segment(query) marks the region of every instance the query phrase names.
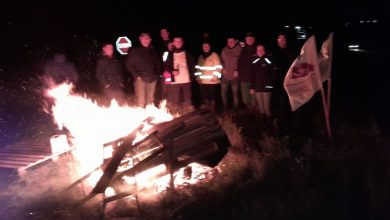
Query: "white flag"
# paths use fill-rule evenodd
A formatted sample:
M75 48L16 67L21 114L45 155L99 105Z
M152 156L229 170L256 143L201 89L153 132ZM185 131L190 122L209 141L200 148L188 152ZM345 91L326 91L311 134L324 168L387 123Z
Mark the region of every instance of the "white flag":
M284 80L284 87L288 95L292 111L296 110L310 100L315 93L321 89L322 83L319 70L317 49L314 34L306 41L301 50L300 56L294 61L287 73Z
M328 38L324 41L322 45L321 50L318 57L319 57L319 65L321 76L322 83L323 82L329 79L330 79L331 75L332 64L333 44L333 32L331 32L328 36Z

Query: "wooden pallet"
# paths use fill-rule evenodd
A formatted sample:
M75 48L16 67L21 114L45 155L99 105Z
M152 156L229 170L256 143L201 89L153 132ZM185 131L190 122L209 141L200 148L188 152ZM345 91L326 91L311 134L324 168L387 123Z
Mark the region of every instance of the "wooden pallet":
M52 158L52 156L49 142L41 142L23 141L18 143L8 145L0 148L0 168L7 169L11 169L16 171L19 175L23 175L27 170L40 164Z

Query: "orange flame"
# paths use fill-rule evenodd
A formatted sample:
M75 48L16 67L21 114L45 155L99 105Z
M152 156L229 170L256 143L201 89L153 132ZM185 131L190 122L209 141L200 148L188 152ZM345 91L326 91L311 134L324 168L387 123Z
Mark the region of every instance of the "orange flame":
M120 106L115 99L111 101L111 105L107 107L100 106L92 100L72 92L73 85L65 83L64 84L52 86L45 94L54 101L51 110L54 121L61 130L64 126L69 132L71 137L72 151L78 162L79 166L79 175L82 176L103 164L104 159L111 157L113 152L112 146L103 149L103 144L118 139L127 135L132 132L147 119L151 117L151 123L156 124L172 120L174 117L167 111L165 101L161 104L160 108L150 105L145 108L133 107L126 105ZM159 191L166 189L169 184L169 175L166 175L167 169L164 164L160 165L138 174L134 178L125 176L125 180L130 184L137 182L137 185L148 188L156 185ZM191 184L197 182L197 177L192 179L186 179L183 175L183 169L181 169L174 174L175 178L175 185L186 184ZM59 138L57 137L52 140L52 152L61 152L71 147L69 146L63 146L65 142L63 137ZM102 175L102 170L97 170L88 179L89 185L94 186ZM134 143L139 141L146 137L146 131L153 126L146 123L143 129L137 136ZM200 172L210 168L195 164L191 164L193 177L196 172ZM106 192L111 195L115 193L113 189L110 189ZM165 175L157 178L158 175Z

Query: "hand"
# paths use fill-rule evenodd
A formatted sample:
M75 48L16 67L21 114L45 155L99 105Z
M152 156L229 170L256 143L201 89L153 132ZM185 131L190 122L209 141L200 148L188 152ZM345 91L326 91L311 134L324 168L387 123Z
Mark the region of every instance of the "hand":
M163 73L163 77L166 78L170 78L171 76L172 75L168 72L166 71Z
M179 75L179 71L175 70L171 73L175 76Z
M252 95L256 94L255 93L255 90L254 89L250 89L249 93Z
M239 74L238 75L238 71L234 71L233 76L235 77L233 78L238 78Z

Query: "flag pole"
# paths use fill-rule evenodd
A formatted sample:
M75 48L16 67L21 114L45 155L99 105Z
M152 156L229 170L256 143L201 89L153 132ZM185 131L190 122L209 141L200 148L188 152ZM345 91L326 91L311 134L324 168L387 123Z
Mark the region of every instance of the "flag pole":
M327 133L330 140L332 140L332 133L330 124L329 115L328 106L330 105L328 105L326 100L325 93L323 86L321 86L321 94L323 107L325 119L325 121L327 129Z
M329 47L328 51L329 57L329 67L328 65L329 78L327 88L327 105L328 115L330 116L331 98L331 92L332 76L332 72L333 50L333 42L334 36L332 31L329 35L331 44Z
M330 119L330 115L331 99L331 88L332 80L331 76L328 80L327 87L327 111Z

